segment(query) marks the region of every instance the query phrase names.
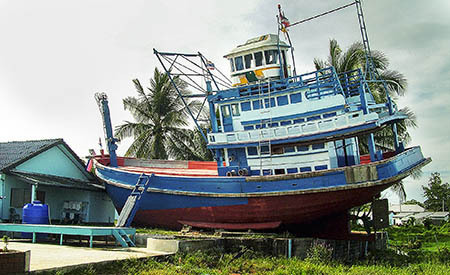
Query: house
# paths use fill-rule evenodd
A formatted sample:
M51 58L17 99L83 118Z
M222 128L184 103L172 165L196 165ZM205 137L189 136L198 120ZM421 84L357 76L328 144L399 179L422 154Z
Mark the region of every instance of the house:
M389 206L389 210L392 216L392 224L399 225L406 224L411 218L414 222L414 224L423 224L424 221L428 219L434 224L440 224L443 222L448 221L450 216L448 212L428 212L422 207L418 205L410 204L412 205L398 204L393 204Z
M0 220L16 222L22 218L22 207L33 200L38 200L48 205L50 219L55 222L76 223L80 222L110 224L114 222L115 214L115 209L102 184L91 174L86 171L84 163L62 139L41 140L10 142L0 143Z
M407 222L407 220L415 214L422 213L426 210L422 207L418 205L414 204L390 204L389 207L389 211L391 214L391 224L397 225L401 225Z

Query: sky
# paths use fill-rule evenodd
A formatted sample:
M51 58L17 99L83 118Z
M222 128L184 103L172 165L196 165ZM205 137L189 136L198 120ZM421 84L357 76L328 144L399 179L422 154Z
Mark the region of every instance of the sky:
M126 1L94 0L63 1L57 0L24 1L20 0L0 0L0 142L55 138L62 138L82 158L91 147L98 152L98 139L103 136L101 117L93 95L97 92L106 92L109 98L112 122L115 126L133 118L123 109L122 98L136 95L131 79L139 79L144 86L148 86L155 67L161 68L153 52L153 47L160 51L201 52L223 72L228 72L228 64L223 55L248 39L269 33L276 33L277 3L281 4L290 23L336 8L352 1L337 0L317 1L299 0L295 1L249 0L208 1L130 0ZM407 95L398 101L400 107L410 106L418 117L418 128L410 130L412 140L409 146L420 145L425 156L433 158L433 162L424 168L421 179L404 179L408 199L423 201L421 184L426 184L431 172L439 172L444 182L450 181L450 14L450 0L364 0L363 6L371 49L384 51L390 61L389 68L403 73L408 80ZM290 28L290 35L294 46L297 71L303 73L313 71L313 58L327 58L328 41L334 37L344 50L353 42L361 40L356 10L353 6L333 14ZM131 140L124 140L119 146L119 155L125 152ZM396 196L388 193L389 200L397 200Z

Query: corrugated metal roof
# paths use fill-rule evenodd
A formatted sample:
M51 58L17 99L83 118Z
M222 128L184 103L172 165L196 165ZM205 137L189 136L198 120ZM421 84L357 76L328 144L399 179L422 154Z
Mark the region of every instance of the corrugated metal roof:
M16 163L29 158L35 154L52 145L59 142L62 142L62 139L47 139L43 140L23 141L4 142L0 144L0 171Z
M415 213L424 212L425 210L424 208L418 205L401 204L392 204L390 205L389 206L389 210L390 212L399 213Z

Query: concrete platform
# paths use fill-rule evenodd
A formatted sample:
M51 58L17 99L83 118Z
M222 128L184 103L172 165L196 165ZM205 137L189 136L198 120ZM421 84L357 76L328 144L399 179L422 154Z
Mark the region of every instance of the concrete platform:
M75 267L88 264L105 262L117 260L122 260L130 258L145 258L155 256L171 254L171 253L158 252L150 251L146 248L92 248L68 246L64 245L35 243L11 240L8 245L8 249L24 251L31 250L31 254L30 271L33 272L66 267Z

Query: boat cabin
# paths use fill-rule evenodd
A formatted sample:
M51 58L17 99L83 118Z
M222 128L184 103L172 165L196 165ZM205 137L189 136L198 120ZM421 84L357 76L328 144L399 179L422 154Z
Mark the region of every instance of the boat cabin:
M278 79L290 76L290 66L287 59L287 50L291 47L284 42L279 40L278 36L274 34L265 35L250 39L244 44L238 46L225 56L230 62L232 86L239 86L255 83L259 81L266 81L269 79Z

